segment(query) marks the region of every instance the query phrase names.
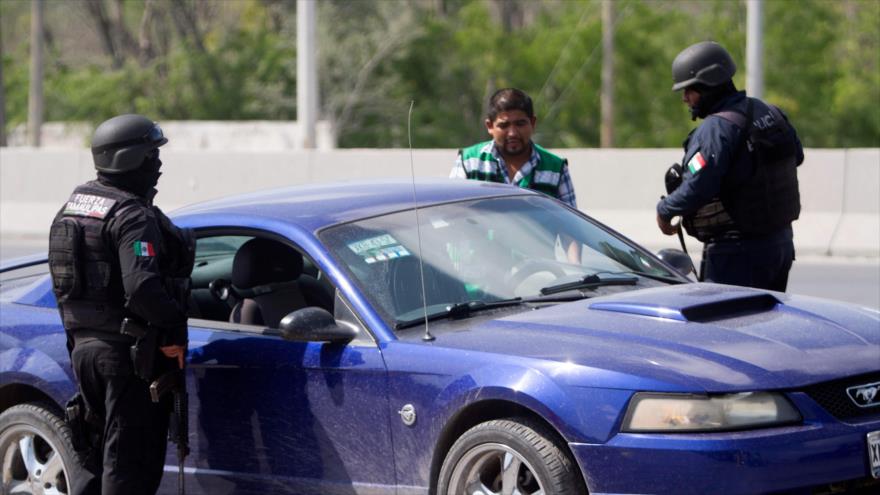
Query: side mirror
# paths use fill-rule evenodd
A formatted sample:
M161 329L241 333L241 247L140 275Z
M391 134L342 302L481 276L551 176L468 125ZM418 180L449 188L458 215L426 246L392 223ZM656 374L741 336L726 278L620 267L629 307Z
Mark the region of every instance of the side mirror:
M695 269L692 260L688 254L678 249L663 249L658 252L657 255L663 261L670 265L683 275L687 276L692 273L695 273Z
M286 340L298 342L320 342L343 343L353 340L357 335L356 329L346 325L340 325L329 312L322 308L316 307L307 307L290 313L281 320L279 327L282 337Z

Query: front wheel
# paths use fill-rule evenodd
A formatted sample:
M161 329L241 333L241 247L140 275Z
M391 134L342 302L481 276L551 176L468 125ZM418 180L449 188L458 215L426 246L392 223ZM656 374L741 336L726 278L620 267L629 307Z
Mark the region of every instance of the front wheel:
M546 427L525 418L494 420L479 424L466 432L457 440L448 453L441 468L437 494L442 495L538 494L551 495L578 495L583 493L575 465L555 441L554 437Z
M76 463L69 430L63 420L45 405L28 403L11 407L0 415L0 461L2 461L2 480L0 480L0 493L13 493L54 495L70 493L70 476L76 467Z

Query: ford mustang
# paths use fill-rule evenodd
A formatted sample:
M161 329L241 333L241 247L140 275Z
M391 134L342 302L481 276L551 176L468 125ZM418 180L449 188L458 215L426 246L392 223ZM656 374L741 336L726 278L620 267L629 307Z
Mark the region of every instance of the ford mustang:
M191 455L185 460L185 485L189 494L469 494L722 493L880 491L880 314L875 310L806 297L724 285L693 283L679 269L587 216L541 194L503 185L453 180L387 181L282 188L198 204L173 212L177 225L194 229L198 239L189 312L190 339L187 366ZM44 254L5 262L0 272L0 456L3 493L67 493L75 456L61 410L76 389ZM176 452L170 448L162 492L175 492Z

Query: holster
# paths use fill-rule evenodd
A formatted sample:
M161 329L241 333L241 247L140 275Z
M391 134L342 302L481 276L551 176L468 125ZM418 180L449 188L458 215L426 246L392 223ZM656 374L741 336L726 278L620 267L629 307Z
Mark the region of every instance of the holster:
M152 381L154 377L156 350L157 352L157 337L155 329L147 325L138 322L130 318L125 318L122 323L120 333L136 338L135 344L130 347L130 354L133 365L135 375L148 382Z
M88 408L82 395L78 392L66 403L65 410L65 420L71 432L71 440L75 451L84 458L88 458L91 452L98 448L103 430L103 420L97 416Z

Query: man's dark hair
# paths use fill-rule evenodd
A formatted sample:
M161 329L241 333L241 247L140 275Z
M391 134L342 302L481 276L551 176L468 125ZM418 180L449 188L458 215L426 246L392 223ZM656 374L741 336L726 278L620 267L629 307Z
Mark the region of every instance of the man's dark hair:
M515 88L504 88L497 91L490 97L487 110L487 118L493 122L499 113L508 111L517 110L523 111L529 118L534 117L533 104L531 99L527 94L520 90Z

